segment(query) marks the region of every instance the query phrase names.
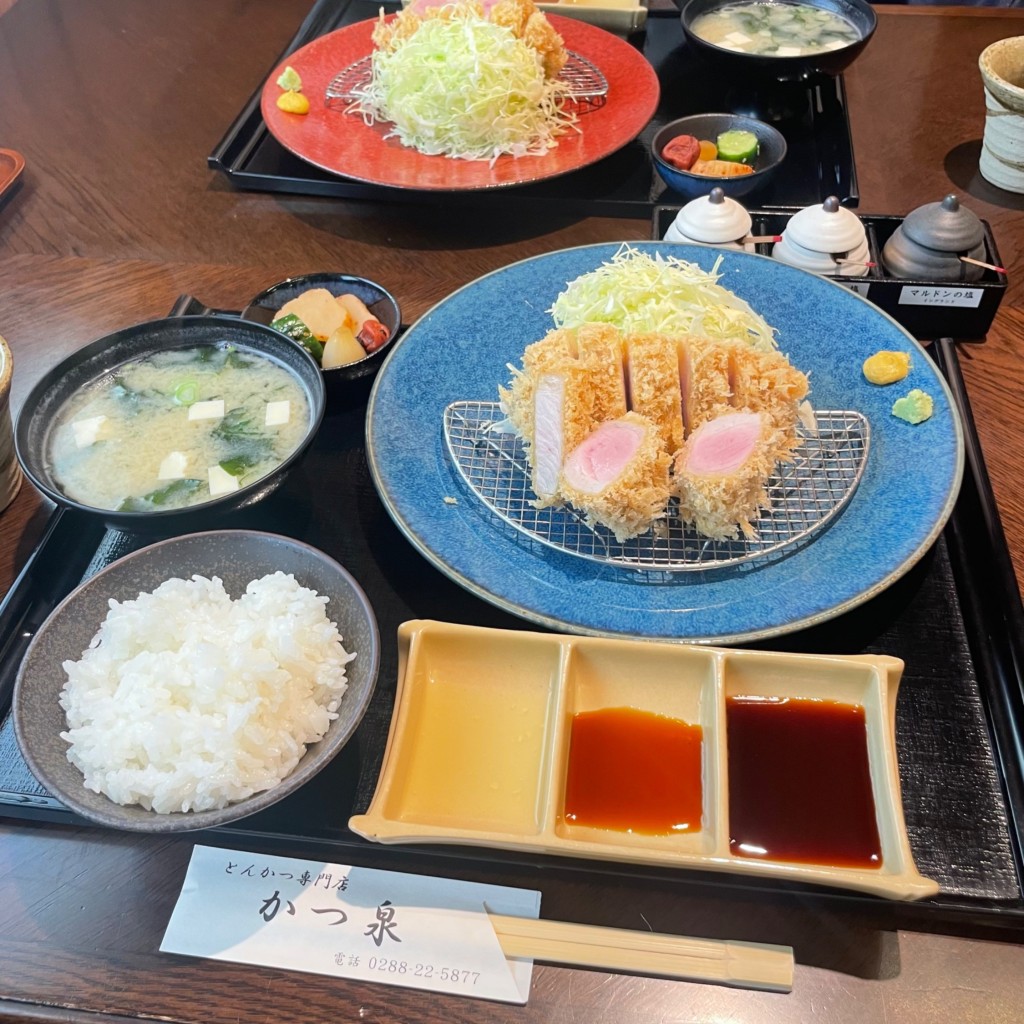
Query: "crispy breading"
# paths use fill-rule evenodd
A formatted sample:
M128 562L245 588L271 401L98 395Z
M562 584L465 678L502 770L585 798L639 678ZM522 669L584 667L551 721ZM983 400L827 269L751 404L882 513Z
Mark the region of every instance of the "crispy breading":
M799 407L808 390L807 378L780 353L759 351L744 342L714 341L701 337L674 338L658 334L626 335L611 325L590 323L575 329L555 329L525 350L522 370L514 369L509 387L500 389L501 405L517 432L526 440L531 467L535 469L536 392L541 379L554 375L566 383L557 419L562 429L561 453L568 453L602 423L639 416L652 427L666 462L673 456L677 478L672 487L680 500L680 515L705 535L721 539L741 531L750 536L759 509L767 500L765 487L777 461L790 459L799 443ZM608 500L602 495L597 502L562 484L560 496L623 537L643 532L639 516L648 516L648 528L664 515L652 497L663 492L662 463L655 449L645 447L643 455L617 480ZM762 425L755 451L735 473L692 474L687 468L687 455L701 426L722 416L739 412L756 413ZM545 505L557 500L559 495L547 493L543 498ZM636 490L635 502L627 498L628 489Z
M490 10L487 18L494 23L509 28L517 38L522 38L524 34L528 20L537 9L532 0L500 0Z
M674 339L658 334L631 335L626 341L630 408L651 420L655 425L668 450L674 453L682 446L684 435L678 354Z
M536 11L528 18L522 37L524 42L538 52L541 58L546 76L555 79L569 58L562 39L541 11Z
M636 412L630 412L614 421L606 421L596 427L593 433L616 422L628 424L643 431L643 438L637 450L618 475L597 492L576 489L562 476L561 495L584 515L589 524L601 524L611 530L620 543L646 532L665 515L670 492L669 469L671 460L654 424ZM576 447L567 446L569 461Z

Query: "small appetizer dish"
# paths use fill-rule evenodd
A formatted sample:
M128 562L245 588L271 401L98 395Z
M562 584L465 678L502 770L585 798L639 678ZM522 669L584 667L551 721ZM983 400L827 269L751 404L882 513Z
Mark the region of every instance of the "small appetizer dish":
M376 372L400 328L401 312L394 296L380 285L365 278L340 273L322 272L293 277L272 285L253 298L242 312L242 318L269 325L306 349L321 367L326 385L365 378Z
M82 347L44 375L25 399L15 427L16 452L29 481L56 504L102 516L107 525L124 530L180 530L256 503L276 489L302 457L318 431L326 403L322 375L310 353L268 327L221 316L172 317L128 327Z
M865 0L691 0L682 6L681 24L689 46L706 62L724 72L786 80L803 80L822 75L838 75L861 53L875 31L877 19L872 6Z
M104 567L65 598L36 631L19 669L11 703L16 737L30 770L51 794L80 816L110 827L150 833L169 833L218 826L268 808L322 771L351 739L373 697L379 661L379 636L374 612L358 583L342 566L316 548L288 537L251 530L229 529L188 534L150 544Z
M713 188L720 188L725 197L735 199L755 193L767 185L786 156L787 148L785 138L778 130L765 123L743 115L725 113L693 114L668 123L658 131L650 145L657 172L672 190L688 200L708 195Z

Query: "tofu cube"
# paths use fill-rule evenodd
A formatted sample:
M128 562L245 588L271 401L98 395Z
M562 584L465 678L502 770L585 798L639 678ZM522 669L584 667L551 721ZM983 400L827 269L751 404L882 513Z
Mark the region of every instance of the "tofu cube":
M74 435L76 446L81 449L92 445L98 440L100 431L107 418L104 414L72 422L71 424Z
M225 411L225 404L223 399L196 402L189 406L188 417L189 421L223 418Z
M229 493L238 490L240 485L238 478L229 473L219 465L208 466L208 476L209 486L211 497Z
M178 451L172 451L161 462L158 473L158 479L165 480L183 479L186 475L185 471L188 463L188 458L185 453Z
M276 401L268 402L266 406L265 419L265 425L270 426L283 425L288 423L290 418L290 400Z

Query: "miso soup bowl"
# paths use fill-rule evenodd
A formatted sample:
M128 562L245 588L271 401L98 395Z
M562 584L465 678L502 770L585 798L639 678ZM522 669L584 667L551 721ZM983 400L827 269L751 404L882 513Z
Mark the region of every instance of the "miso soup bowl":
M15 428L16 453L27 478L55 504L100 516L108 526L127 531L180 531L207 522L210 518L251 506L276 490L303 456L319 429L326 406L324 383L317 363L305 350L280 333L259 324L219 316L186 316L165 318L128 327L82 347L45 374L33 388L22 406ZM270 472L230 493L182 508L132 512L104 509L83 503L65 493L51 466L50 447L63 407L84 388L109 376L120 366L158 352L227 342L240 352L266 357L291 374L305 394L310 410L306 432L294 451Z
M836 76L851 64L867 45L877 26L877 17L870 3L865 0L798 0L803 4L835 13L851 23L858 32L858 40L844 47L806 56L780 56L745 53L709 43L694 33L692 27L695 20L702 15L735 4L739 0L684 0L680 3L682 28L691 49L708 64L724 73L782 80L800 80L823 76Z

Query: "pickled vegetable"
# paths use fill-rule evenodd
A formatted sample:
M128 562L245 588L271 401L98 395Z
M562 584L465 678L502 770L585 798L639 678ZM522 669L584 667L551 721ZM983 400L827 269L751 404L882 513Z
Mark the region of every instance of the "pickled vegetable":
M727 161L749 164L753 164L759 152L759 146L757 138L752 132L741 130L732 130L720 134L717 139L718 158Z
M698 160L691 169L691 173L709 176L722 177L740 176L753 173L753 169L750 165L719 159L706 161Z
M323 355L323 343L315 337L303 321L297 316L293 314L286 314L275 319L270 326L291 338L303 346L319 363Z
M688 135L682 135L674 138L667 143L663 149L661 155L663 160L672 166L685 171L689 171L700 156L700 143L695 137Z
M341 325L333 332L325 344L321 365L325 370L357 361L365 357L367 352L347 325Z
M707 140L700 140L699 145L699 160L706 161L715 160L718 156L718 149L714 142Z

